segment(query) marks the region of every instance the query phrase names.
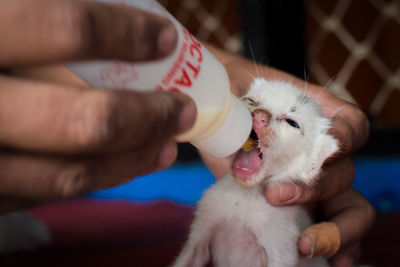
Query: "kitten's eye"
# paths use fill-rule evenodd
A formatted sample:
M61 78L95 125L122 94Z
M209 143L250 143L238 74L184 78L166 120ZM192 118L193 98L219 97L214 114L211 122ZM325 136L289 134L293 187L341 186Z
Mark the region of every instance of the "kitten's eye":
M291 119L285 119L286 122L291 126L295 128L301 129L300 128L300 127L297 122Z
M259 103L248 97L243 98L246 100L247 100L249 105L254 106L258 106L259 104Z

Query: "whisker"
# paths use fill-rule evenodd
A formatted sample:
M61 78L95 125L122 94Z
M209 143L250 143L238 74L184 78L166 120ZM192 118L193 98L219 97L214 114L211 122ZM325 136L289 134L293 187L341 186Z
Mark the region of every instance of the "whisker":
M260 76L257 66L255 58L253 49L251 45L250 40L248 41L250 50L253 60L253 61L256 71L258 77L260 78L263 76Z
M328 89L328 87L333 81L334 80L337 78L338 74L337 74L335 75L334 75L329 79L325 85L324 87L323 85L323 88Z
M321 87L318 93L315 94L315 97L318 98L322 95L320 94L323 94L325 90L331 91L328 89L329 85L330 84L334 81L337 76L338 75L335 75L333 76L329 79L325 85L326 86L321 86Z
M306 68L304 66L304 82L305 84L304 91L308 93L308 86L311 73L311 69L308 74L307 76L306 72Z
M323 110L327 111L332 114L338 114L336 113L340 112L341 109L346 108L346 105L343 105L338 107L334 109L333 109L329 107L320 107L321 110Z
M266 66L265 69L265 77L269 80L270 75L269 74L269 58L267 54L265 57L266 58L265 63L266 61L265 66Z
M240 66L237 66L241 69L253 80L256 78L252 75L251 74L248 70Z

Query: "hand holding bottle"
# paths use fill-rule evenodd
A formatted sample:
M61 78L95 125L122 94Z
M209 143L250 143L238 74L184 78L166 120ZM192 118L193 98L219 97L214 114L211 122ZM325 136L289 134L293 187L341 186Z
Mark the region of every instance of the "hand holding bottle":
M20 0L0 0L0 66L3 70L0 76L0 193L1 200L0 212L23 208L55 198L74 195L123 183L136 176L170 166L176 157L175 136L191 128L196 115L194 103L185 95L160 92L138 92L95 90L87 87L58 82L40 81L18 76L13 69L84 59L122 59L128 61L139 61L152 60L164 57L174 49L176 44L176 34L170 22L157 16L126 6L89 2L57 0L24 1Z
M226 157L239 150L250 134L252 123L252 119L249 111L231 92L227 73L223 65L197 40L160 5L154 0L143 1L139 0L92 0L110 3L120 3L124 5L137 7L155 14L159 14L172 22L177 34L177 47L168 57L150 62L140 63L134 63L118 61L99 61L81 62L68 65L71 70L94 87L119 88L131 90L153 90L183 93L192 98L197 108L197 117L194 125L191 130L177 137L177 140L190 142L200 150L217 157Z

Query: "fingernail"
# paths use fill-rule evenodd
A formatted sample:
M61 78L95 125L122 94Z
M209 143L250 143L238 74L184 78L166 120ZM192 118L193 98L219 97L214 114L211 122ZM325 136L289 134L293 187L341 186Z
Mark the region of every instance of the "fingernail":
M178 122L177 133L182 133L190 129L193 125L195 121L197 113L197 110L195 105L193 101L188 99L188 100L184 102L184 105L181 110L179 115Z
M165 144L161 151L159 156L158 169L161 170L170 167L173 162L175 161L177 154L177 148L176 144L172 142L169 142Z
M299 249L302 254L308 257L312 257L313 256L314 248L313 240L309 235L305 234L306 235L302 235L299 240Z
M290 202L294 200L299 196L299 192L298 187L292 184L282 184L279 189L280 191L280 202L281 204L285 204Z
M177 40L177 34L175 29L173 25L171 24L162 29L158 37L158 41L157 46L158 44L158 50L161 55L166 55L170 53L175 48Z

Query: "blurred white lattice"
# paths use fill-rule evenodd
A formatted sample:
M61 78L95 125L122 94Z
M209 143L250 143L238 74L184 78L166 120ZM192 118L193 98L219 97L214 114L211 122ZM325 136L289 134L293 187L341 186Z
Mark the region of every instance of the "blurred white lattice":
M227 15L228 10L231 10L227 7L236 1L228 0L209 1L191 0L176 1L174 0L161 0L160 3L167 7L177 3L180 3L174 11L174 15L178 21L179 21L186 27L190 20L196 19L199 25L198 25L197 29L190 29L191 33L201 40L205 41L209 41L211 36L215 37L218 44L223 48L234 53L240 53L242 46L239 27L234 34L229 32L226 25L222 22L222 18ZM205 6L205 2L207 2L207 7Z
M307 41L306 46L309 53L311 76L320 84L324 85L340 97L360 104L362 108L376 118L384 114L395 114L400 108L393 109L394 93L400 100L400 56L392 57L393 53L400 53L396 47L396 42L392 42L390 34L387 30L389 21L394 29L393 35L400 36L400 0L341 0L333 1L305 0L305 19L314 21L316 30ZM184 0L180 1L172 0L159 0L182 24L186 26L190 32L200 39L211 43L234 53L241 53L242 45L239 23L235 20L240 17L239 0ZM381 43L391 42L391 51L384 51L386 46ZM400 124L400 114L395 120ZM336 50L335 45L339 47L342 51ZM384 42L380 38L385 35ZM375 46L380 46L379 50Z
M378 14L373 19L365 38L362 40L357 40L343 24L343 19L352 1L346 0L341 0L337 1L332 13L327 14L320 6L320 1L312 0L306 1L308 15L312 17L320 26L314 35L310 43L309 50L313 75L321 84L328 84L327 87L335 93L348 100L352 100L352 98L345 88L347 87L350 79L361 61L367 61L373 69L380 77L384 81L380 88L375 89L378 91L369 107L369 112L373 115L378 115L381 111L388 99L392 90L400 90L400 63L396 71L390 69L380 55L375 52L374 47L382 31L385 24L388 20L393 20L400 26L399 1L365 0L364 4L368 4L372 6ZM337 38L347 49L350 52L343 65L338 71L336 75L332 77L318 59L318 56L326 39L329 34L334 34ZM335 51L330 52L335 53Z

